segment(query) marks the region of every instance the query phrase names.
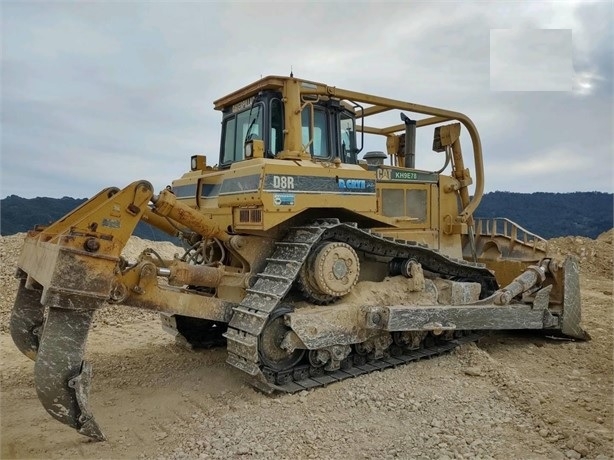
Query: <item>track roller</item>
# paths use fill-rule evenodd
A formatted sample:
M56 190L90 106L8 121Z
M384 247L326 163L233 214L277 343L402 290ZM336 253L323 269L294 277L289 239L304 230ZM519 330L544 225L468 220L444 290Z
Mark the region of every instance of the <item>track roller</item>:
M271 369L278 372L290 369L301 361L305 353L304 349L295 349L290 353L281 346L286 334L291 331L285 324L284 319L284 315L291 312L291 308L285 306L281 306L272 313L259 338L259 349L260 359L262 363Z

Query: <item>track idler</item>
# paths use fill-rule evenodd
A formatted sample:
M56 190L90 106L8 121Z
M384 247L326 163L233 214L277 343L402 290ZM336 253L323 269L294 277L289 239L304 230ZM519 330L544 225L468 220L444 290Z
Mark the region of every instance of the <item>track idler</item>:
M35 361L34 376L38 397L44 407L50 415L59 421L74 428L80 433L97 441L102 441L106 439L89 409L88 400L92 370L91 365L83 360L86 342L90 326L99 300L90 300L95 303L94 308L74 308L85 300L81 298L59 296L50 302L46 320Z
M21 278L18 290L14 305L11 313L10 324L10 332L13 340L18 349L26 356L31 359L35 360L39 346L39 342L44 320L44 307L40 302L42 291L41 289L30 289L26 287L26 278Z

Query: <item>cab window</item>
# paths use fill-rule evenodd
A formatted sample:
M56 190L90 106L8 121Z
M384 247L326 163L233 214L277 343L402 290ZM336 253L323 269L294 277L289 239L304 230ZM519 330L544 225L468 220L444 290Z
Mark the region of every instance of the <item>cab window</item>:
M271 120L270 125L270 146L269 150L272 155L275 155L283 150L283 106L281 101L275 98L271 100L270 105Z
M355 121L353 117L346 113L340 113L340 133L341 149L344 162L355 164L356 162L356 144Z
M330 157L328 119L326 112L317 108L314 108L314 120L313 141L309 146L308 150L313 157L326 158ZM307 106L302 112L302 142L305 147L310 141L311 110Z
M262 104L258 103L252 107L229 117L224 120L222 129L223 135L223 151L221 157L222 159L221 164L229 164L244 159L244 145L245 141L248 137L254 139L262 139Z

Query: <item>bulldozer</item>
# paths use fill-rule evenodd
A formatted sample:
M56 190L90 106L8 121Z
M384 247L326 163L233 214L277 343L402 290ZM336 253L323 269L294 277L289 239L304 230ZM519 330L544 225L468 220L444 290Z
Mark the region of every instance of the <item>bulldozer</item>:
M150 182L141 179L123 188L107 187L54 223L32 229L25 238L17 269L19 285L9 325L15 345L34 362L34 380L39 400L51 416L94 440L106 439L87 404L93 367L83 359L88 333L97 310L113 303L160 312L163 328L191 347L226 346L228 364L243 371L248 381L262 393L295 393L441 354L492 330L529 330L581 340L589 338L581 325L578 261L547 257L547 241L505 218L477 219L474 215L484 192L484 169L480 137L472 120L458 112L339 88L290 76L267 76L213 102L222 115L220 151L215 166L204 154L191 156L189 171L156 194ZM122 250L140 221L181 239L185 250L170 261L147 249L133 262L122 257ZM440 170L416 169L416 130L425 126L433 128L433 150L441 156ZM351 295L363 284L385 291L391 280L401 284L403 295L387 302ZM472 168L466 167L461 146L461 133L470 140L473 155ZM362 154L366 137L380 140L383 149Z

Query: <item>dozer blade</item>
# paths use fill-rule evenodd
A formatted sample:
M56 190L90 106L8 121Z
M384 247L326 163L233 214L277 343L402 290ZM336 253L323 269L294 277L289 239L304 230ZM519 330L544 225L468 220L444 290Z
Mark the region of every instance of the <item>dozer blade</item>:
M22 277L18 290L14 305L11 313L10 324L10 330L12 339L19 350L30 359L35 360L39 345L39 340L44 320L44 307L40 302L42 291L35 289L30 289L26 288L26 279Z
M590 336L581 326L581 309L580 280L578 264L577 260L573 257L567 257L564 262L563 267L563 278L562 282L563 288L563 305L562 324L561 331L564 335L581 340L590 340Z
M74 428L80 433L97 441L103 441L107 439L99 427L89 409L88 400L92 369L90 365L82 360L89 330L95 311L94 309L74 309L50 305L35 364L35 384L39 400L50 415L59 421Z

